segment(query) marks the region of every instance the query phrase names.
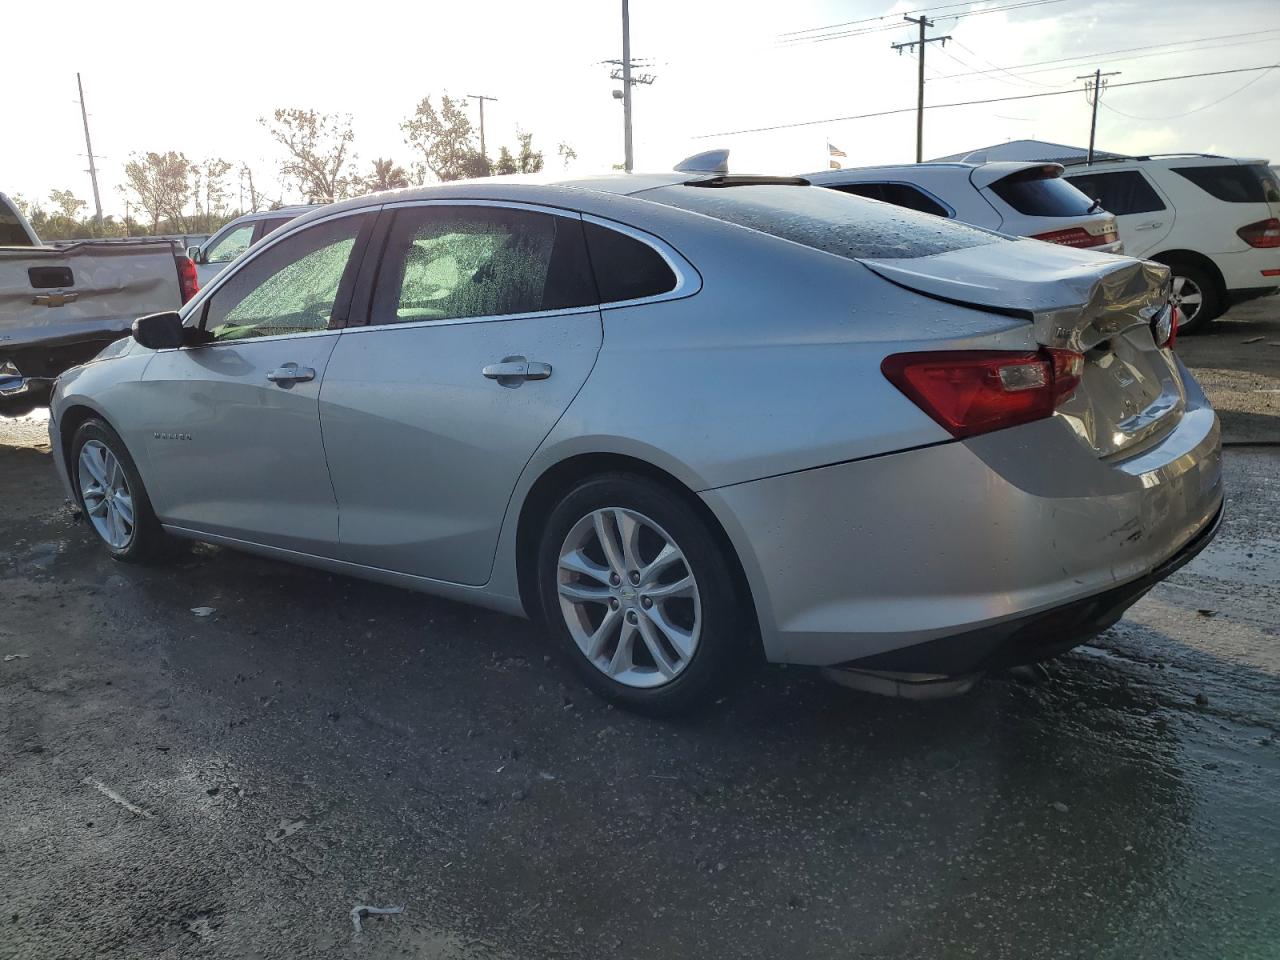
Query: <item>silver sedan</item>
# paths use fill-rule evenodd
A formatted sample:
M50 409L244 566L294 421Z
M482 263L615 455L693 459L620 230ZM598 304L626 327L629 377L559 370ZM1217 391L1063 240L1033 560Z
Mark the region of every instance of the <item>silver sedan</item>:
M180 311L138 319L132 336L60 378L52 405L52 445L69 490L112 555L128 562L161 558L173 537L200 540L479 604L541 621L595 691L633 709L669 714L708 701L755 660L809 664L902 686L973 677L988 669L1047 658L1094 635L1214 535L1222 506L1218 421L1200 389L1171 350L1177 322L1163 266L999 235L785 178L665 174L538 184L483 181L380 194L314 210L252 249Z

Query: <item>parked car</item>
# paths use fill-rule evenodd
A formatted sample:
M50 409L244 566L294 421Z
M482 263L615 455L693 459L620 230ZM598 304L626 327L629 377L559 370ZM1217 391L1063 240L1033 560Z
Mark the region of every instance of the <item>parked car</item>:
M133 336L59 379L49 426L54 456L69 491L112 556L132 562L162 557L167 535L206 541L540 619L593 690L629 708L665 714L707 702L757 657L924 682L1047 657L1093 636L1214 536L1223 502L1218 421L1201 390L1169 347L1174 331L1167 270L1154 264L1013 238L783 178L662 174L532 184L474 181L349 200L304 215L246 253L181 310L138 319Z
M0 193L0 416L22 414L46 402L52 380L64 370L92 357L111 341L127 335L134 319L141 314L175 309L191 298L198 288L195 266L172 241L164 239L78 240L45 246L15 205Z
M803 177L821 186L1006 233L1108 253L1124 253L1113 215L1062 178L1063 167L1056 163L999 161L981 163L941 162L821 171Z
M1205 327L1232 305L1280 289L1280 182L1265 160L1236 159L1206 154L1166 154L1069 165L1065 178L1115 215L1127 254L1166 263L1173 271L1174 295L1181 308L1183 329L1189 332Z
M200 283L205 285L224 268L258 240L304 213L314 209L314 205L299 205L268 211L260 211L244 215L231 221L202 243L188 247L187 253L196 264Z

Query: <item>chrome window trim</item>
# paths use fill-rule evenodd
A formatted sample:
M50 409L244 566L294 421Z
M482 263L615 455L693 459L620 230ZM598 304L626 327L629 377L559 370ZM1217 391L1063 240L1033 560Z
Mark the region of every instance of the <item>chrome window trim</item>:
M204 307L205 303L233 276L277 244L306 229L343 218L378 212L383 206L379 204L337 211L299 225L296 220L284 226L291 228L281 235L264 237L234 262L235 266L223 269L214 277L209 286L202 288L195 297L179 310L184 326L187 320ZM279 339L279 337L261 337L253 340Z
M214 341L200 344L188 345L172 348L160 348L153 352L157 354L175 352L211 349L307 338L313 338L323 336L336 336L344 332L344 328L328 328L321 330L247 338L234 340Z
M514 320L537 319L579 315L599 315L600 306L595 305L585 306L555 310L501 315L488 315L432 320L419 320L402 322L374 323L350 326L332 331L325 331L352 335L369 332L406 329L433 328L465 324L509 322ZM268 338L254 338L255 342Z

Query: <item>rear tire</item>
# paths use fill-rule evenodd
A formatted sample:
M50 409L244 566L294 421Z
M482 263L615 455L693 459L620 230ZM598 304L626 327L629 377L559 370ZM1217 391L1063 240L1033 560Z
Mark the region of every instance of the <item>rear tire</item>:
M131 563L155 562L164 558L172 545L156 517L136 466L124 443L116 432L102 420L92 417L78 428L71 442L67 464L78 503L88 523L114 559Z
M673 716L709 705L740 676L756 656L750 598L742 595L733 573L733 562L702 515L680 494L648 478L615 472L581 480L554 504L543 531L537 555L537 586L543 622L588 686L606 700L650 716Z
M1190 334L1204 332L1214 320L1224 312L1225 308L1216 279L1210 272L1197 265L1175 260L1168 264L1172 274L1173 297L1179 304L1179 332Z

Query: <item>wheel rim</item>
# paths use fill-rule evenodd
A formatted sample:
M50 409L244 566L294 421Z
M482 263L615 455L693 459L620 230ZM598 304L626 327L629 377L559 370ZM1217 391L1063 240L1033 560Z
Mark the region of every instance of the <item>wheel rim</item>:
M118 459L106 445L96 440L89 440L81 449L78 464L79 487L85 511L99 536L114 549L121 550L128 546L134 535L134 512L132 497L124 470Z
M557 586L561 611L571 636L588 662L609 678L628 687L649 688L669 683L687 668L698 648L702 619L698 585L686 557L673 538L653 520L631 509L607 506L582 517L567 534L559 554Z
M1172 281L1172 292L1171 301L1178 306L1181 317L1181 323L1186 326L1193 322L1201 310L1203 302L1203 292L1197 283L1189 277L1181 276L1175 276Z

